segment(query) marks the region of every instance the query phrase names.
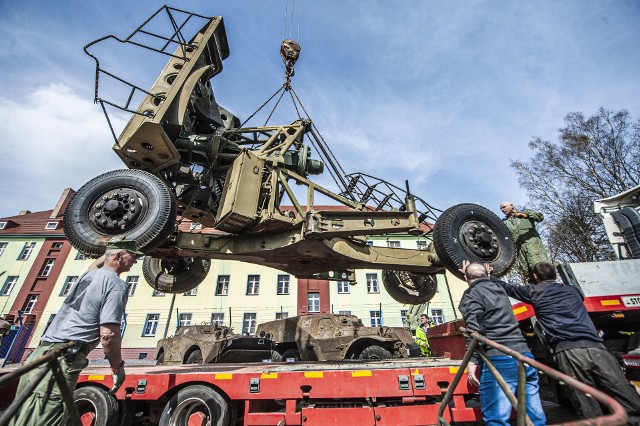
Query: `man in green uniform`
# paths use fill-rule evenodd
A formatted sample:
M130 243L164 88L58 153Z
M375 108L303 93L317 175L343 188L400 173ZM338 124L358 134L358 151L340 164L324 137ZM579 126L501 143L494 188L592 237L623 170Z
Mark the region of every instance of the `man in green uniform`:
M541 222L544 218L542 213L527 210L517 211L512 202L507 201L500 204L500 209L505 215L503 222L509 230L512 236L516 250L517 258L522 270L526 271L528 282L535 282L533 275L533 266L540 262L549 262L548 256L539 234L536 229L535 222Z
M416 343L420 346L422 356L430 356L431 354L430 348L427 337L427 329L434 325L430 318L426 314L422 314L420 317L421 324L417 327L416 331L415 338Z

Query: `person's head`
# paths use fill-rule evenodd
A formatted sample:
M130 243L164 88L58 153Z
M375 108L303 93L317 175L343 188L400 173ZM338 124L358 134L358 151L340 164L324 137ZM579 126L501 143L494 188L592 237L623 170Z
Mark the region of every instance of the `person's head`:
M420 314L420 320L421 324L428 324L429 319L427 315L426 314L422 314L421 316Z
M512 215L516 212L515 208L512 202L508 201L506 201L500 204L500 210L508 217Z
M553 280L557 279L557 275L556 268L552 264L545 262L540 262L535 264L533 268L533 274L536 281L539 282Z
M466 281L470 284L477 279L484 278L488 277L488 273L485 267L480 263L475 262L471 263L465 268L464 273Z
M107 245L107 249L105 253L105 266L113 270L117 273L128 272L136 262L138 257L145 255L140 251L137 248L134 241L126 240L121 240L119 241L111 242Z

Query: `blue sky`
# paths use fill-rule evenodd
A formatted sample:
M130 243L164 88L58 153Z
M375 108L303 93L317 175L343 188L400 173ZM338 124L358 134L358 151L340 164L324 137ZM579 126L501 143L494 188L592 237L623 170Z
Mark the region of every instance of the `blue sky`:
M293 84L316 124L347 172L363 171L401 185L409 178L413 192L440 209L466 201L482 204L499 214L498 204L508 198L521 205L527 201L509 164L510 160L531 157L527 144L535 135L555 141L566 112L595 113L599 107L628 110L636 118L639 114L640 84L640 2L583 0L520 2L507 1L414 1L296 0L301 6L301 54ZM82 52L83 45L106 34L125 36L164 3L153 1L16 1L0 0L0 142L4 148L0 161L0 217L11 216L26 208L32 211L51 209L66 186L76 189L101 172L125 167L111 149L113 143L100 108L93 104L93 61ZM286 0L229 1L182 1L172 6L206 15L223 15L232 55L224 62L224 71L212 81L217 101L244 120L283 83L283 67L279 54ZM151 83L161 69L125 56L114 46L102 50L101 55L127 67L129 72ZM272 123L289 123L296 118L294 109L286 103Z

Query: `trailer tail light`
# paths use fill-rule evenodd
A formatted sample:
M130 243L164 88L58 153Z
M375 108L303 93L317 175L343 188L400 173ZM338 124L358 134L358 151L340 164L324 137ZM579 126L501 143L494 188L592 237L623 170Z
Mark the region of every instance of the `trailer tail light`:
M623 355L622 358L623 364L625 368L638 369L640 369L640 356L636 355Z

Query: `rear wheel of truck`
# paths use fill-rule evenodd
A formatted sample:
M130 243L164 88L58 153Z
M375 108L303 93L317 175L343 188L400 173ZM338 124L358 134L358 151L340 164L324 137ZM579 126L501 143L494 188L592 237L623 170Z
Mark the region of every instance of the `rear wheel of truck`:
M162 413L159 423L160 426L169 426L193 424L199 424L215 426L225 426L230 424L231 418L231 414L229 406L225 398L209 387L201 385L192 385L179 390L166 405Z
M145 256L143 263L143 274L147 282L155 289L164 293L174 293L178 294L187 292L198 286L207 277L211 263L209 259L187 257L172 259L160 259L149 256Z
M432 299L436 293L437 289L437 282L435 276L413 273L404 271L384 270L382 276L383 285L391 297L398 302L412 305L425 303Z
M107 394L104 389L93 386L87 386L74 390L73 397L83 425L104 426L118 425L120 421L119 417L120 413L118 402L113 396ZM69 416L65 416L63 424L67 424Z
M116 170L96 177L87 183L74 195L66 209L64 217L64 232L73 247L90 256L99 256L104 253L107 243L115 236L135 241L138 248L143 251L151 251L162 244L173 230L176 218L176 203L170 190L158 177L140 170Z
M449 271L459 278L464 279L463 274L458 270L464 260L472 262L488 263L492 266L494 275L500 276L508 272L515 260L516 253L510 232L498 217L487 209L475 204L459 204L444 211L437 220L433 232L433 239L436 252L440 260Z

